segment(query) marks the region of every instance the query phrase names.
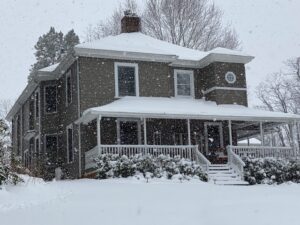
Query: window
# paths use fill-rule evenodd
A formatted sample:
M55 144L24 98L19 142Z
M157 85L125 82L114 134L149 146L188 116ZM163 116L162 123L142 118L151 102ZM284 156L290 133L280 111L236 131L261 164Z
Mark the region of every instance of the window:
M48 113L53 113L57 111L57 89L56 85L52 85L54 86L46 86L45 89L45 112Z
M31 138L29 142L29 153L28 160L28 164L31 166L33 162L34 150L34 138Z
M39 91L35 92L35 117L38 118L39 116L39 92L37 92Z
M17 117L17 124L16 124L17 126L16 131L17 135L16 140L17 138L17 155L19 156L21 152L21 137L22 139L21 132L21 119L19 115Z
M174 81L175 79L175 96L188 97L193 97L194 95L194 84L193 71L183 70L175 70Z
M68 128L67 126L67 161L68 163L73 162L74 158L74 154L73 137L73 129L71 124Z
M138 68L137 64L125 63L115 63L115 83L116 97L129 96L139 96L138 77Z
M29 102L29 130L34 130L34 110L35 112L34 106L35 102L34 104L34 100L32 97Z
M35 142L35 151L36 157L39 157L40 153L40 144L39 137L36 137Z
M58 142L57 135L46 135L45 140L45 144L46 152L45 150L47 160L47 164L49 165L54 164L57 162L57 154Z
M156 145L161 145L161 132L157 131L153 133L153 144Z
M68 106L72 101L72 86L71 71L73 70L69 70L66 74L66 105Z
M29 166L29 155L28 150L27 148L24 152L23 161L24 159L24 164L25 168L28 168Z
M236 82L236 75L232 72L227 72L225 75L225 79L228 83L232 84Z
M188 143L188 134L184 133L175 133L173 139L174 137L174 144L177 145L187 145Z

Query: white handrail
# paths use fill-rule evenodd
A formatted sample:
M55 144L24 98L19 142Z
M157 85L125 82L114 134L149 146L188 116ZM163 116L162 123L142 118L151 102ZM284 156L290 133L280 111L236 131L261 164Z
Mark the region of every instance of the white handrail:
M241 177L242 181L244 177L244 170L245 164L242 159L241 159L239 155L235 154L235 153L232 149L233 146L227 146L228 162L229 166L233 168L232 169Z
M211 163L198 149L197 147L196 152L196 160L202 167L205 171L208 171L209 169L209 165L210 167Z

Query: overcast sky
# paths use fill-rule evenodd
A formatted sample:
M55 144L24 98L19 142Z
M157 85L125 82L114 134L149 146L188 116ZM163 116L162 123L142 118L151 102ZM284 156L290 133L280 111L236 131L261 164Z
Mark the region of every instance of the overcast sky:
M118 4L118 0L25 0L0 0L0 99L10 99L15 100L22 91L26 85L29 67L35 61L33 47L39 36L48 31L50 26L54 26L58 30L65 32L73 28L83 41L85 31L88 25L97 23L99 20L107 18ZM224 10L224 21L233 25L236 29L242 43L242 50L256 57L255 60L247 65L247 78L250 89L249 98L252 105L256 104L256 99L254 95L254 91L257 84L261 81L269 74L277 71L283 66L281 62L291 57L300 56L300 15L299 11L300 7L300 0L214 0L217 5Z

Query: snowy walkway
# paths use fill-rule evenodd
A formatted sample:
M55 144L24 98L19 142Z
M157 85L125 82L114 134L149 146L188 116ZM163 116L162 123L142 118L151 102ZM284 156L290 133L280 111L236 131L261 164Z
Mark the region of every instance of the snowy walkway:
M219 186L203 183L197 181L180 183L179 181L154 181L148 182L132 180L115 180L99 181L98 180L85 180L54 182L47 183L31 181L18 187L12 187L0 191L0 225L87 225L92 224L115 225L195 225L242 225L275 225L280 224L299 225L300 193L300 185L293 184L289 185L271 186Z

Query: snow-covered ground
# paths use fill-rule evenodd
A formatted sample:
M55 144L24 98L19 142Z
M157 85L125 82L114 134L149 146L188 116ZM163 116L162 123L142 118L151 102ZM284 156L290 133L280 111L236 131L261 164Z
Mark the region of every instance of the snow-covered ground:
M16 187L7 187L0 191L0 225L80 225L98 224L109 225L177 225L181 224L190 225L242 225L277 225L281 224L296 225L300 224L299 214L300 206L300 185L288 184L277 186L218 186L197 181L183 182L178 181L152 180L148 183L144 180L129 179L107 180L103 181L83 179L84 180L51 182L47 183L33 178L27 179L25 183Z

